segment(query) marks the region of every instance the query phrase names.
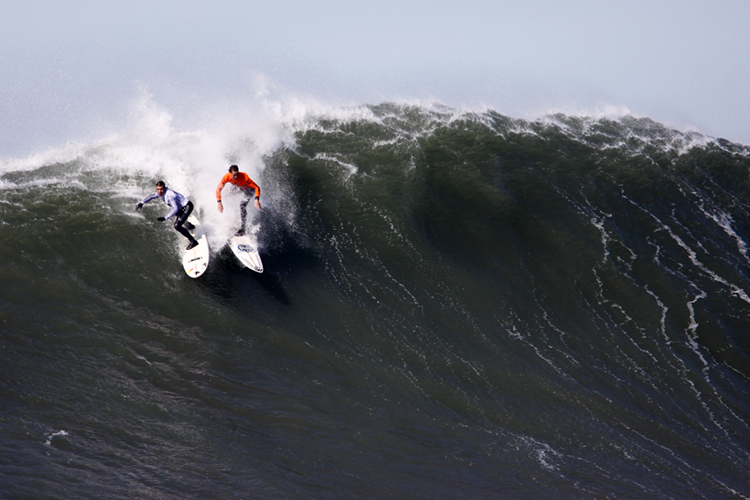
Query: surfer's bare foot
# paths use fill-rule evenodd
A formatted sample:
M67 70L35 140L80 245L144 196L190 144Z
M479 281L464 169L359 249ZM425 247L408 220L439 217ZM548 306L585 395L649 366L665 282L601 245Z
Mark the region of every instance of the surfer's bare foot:
M199 242L195 240L191 241L193 242L188 243L190 244L186 247L186 250L189 250L197 246L198 246Z

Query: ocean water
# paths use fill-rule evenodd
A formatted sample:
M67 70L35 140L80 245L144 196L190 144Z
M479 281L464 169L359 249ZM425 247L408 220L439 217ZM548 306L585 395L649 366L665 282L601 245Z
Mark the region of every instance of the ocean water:
M247 126L178 131L166 110L147 102L131 126L95 142L78 143L0 162L0 432L0 497L6 499L745 499L750 497L750 147L677 130L645 118L554 115L532 121L481 111L398 103L312 109ZM178 255L184 241L169 225L154 220L168 210L154 202L137 213L133 209L159 179L192 199L208 233L213 256L207 273L195 281L183 272ZM262 211L251 210L265 269L262 275L242 268L223 244L236 226L238 197L229 191L224 215L215 210L214 188L230 163L238 164L262 186Z

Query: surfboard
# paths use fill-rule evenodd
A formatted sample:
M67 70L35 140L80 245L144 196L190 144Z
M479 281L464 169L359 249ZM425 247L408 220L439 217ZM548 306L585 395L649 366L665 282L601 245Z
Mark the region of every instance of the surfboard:
M187 219L195 228L189 231L200 244L190 250L183 250L182 261L185 272L192 278L197 278L205 272L208 266L210 253L207 239L204 231L200 223L196 217L192 215ZM184 239L181 242L183 245Z
M256 272L262 273L264 269L262 261L257 249L257 242L254 235L247 233L242 236L234 236L229 239L228 244L234 254L243 265Z

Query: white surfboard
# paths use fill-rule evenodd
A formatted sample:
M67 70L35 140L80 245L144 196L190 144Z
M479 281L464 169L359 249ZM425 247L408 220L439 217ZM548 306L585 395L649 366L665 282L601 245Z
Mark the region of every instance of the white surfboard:
M234 236L229 239L228 244L234 254L240 261L243 265L256 272L262 273L264 269L257 247L257 242L254 235L247 233L242 236Z
M200 244L190 250L183 250L182 261L185 272L192 278L197 278L205 272L208 266L210 253L209 250L208 241L201 225L197 218L192 215L187 219L195 228L190 231L193 236ZM186 245L183 238L180 244Z

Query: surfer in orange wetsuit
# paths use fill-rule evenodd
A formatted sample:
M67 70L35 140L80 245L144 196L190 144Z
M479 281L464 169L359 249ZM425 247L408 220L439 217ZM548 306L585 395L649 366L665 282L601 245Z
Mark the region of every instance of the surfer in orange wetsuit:
M221 193L224 186L228 183L234 184L240 188L245 197L240 204L241 216L241 229L235 234L238 236L245 234L247 210L247 206L254 193L254 205L259 211L261 207L259 199L260 193L260 188L245 172L240 172L237 165L231 165L228 173L223 176L216 190L216 195L219 213L223 213L223 205L221 199Z

